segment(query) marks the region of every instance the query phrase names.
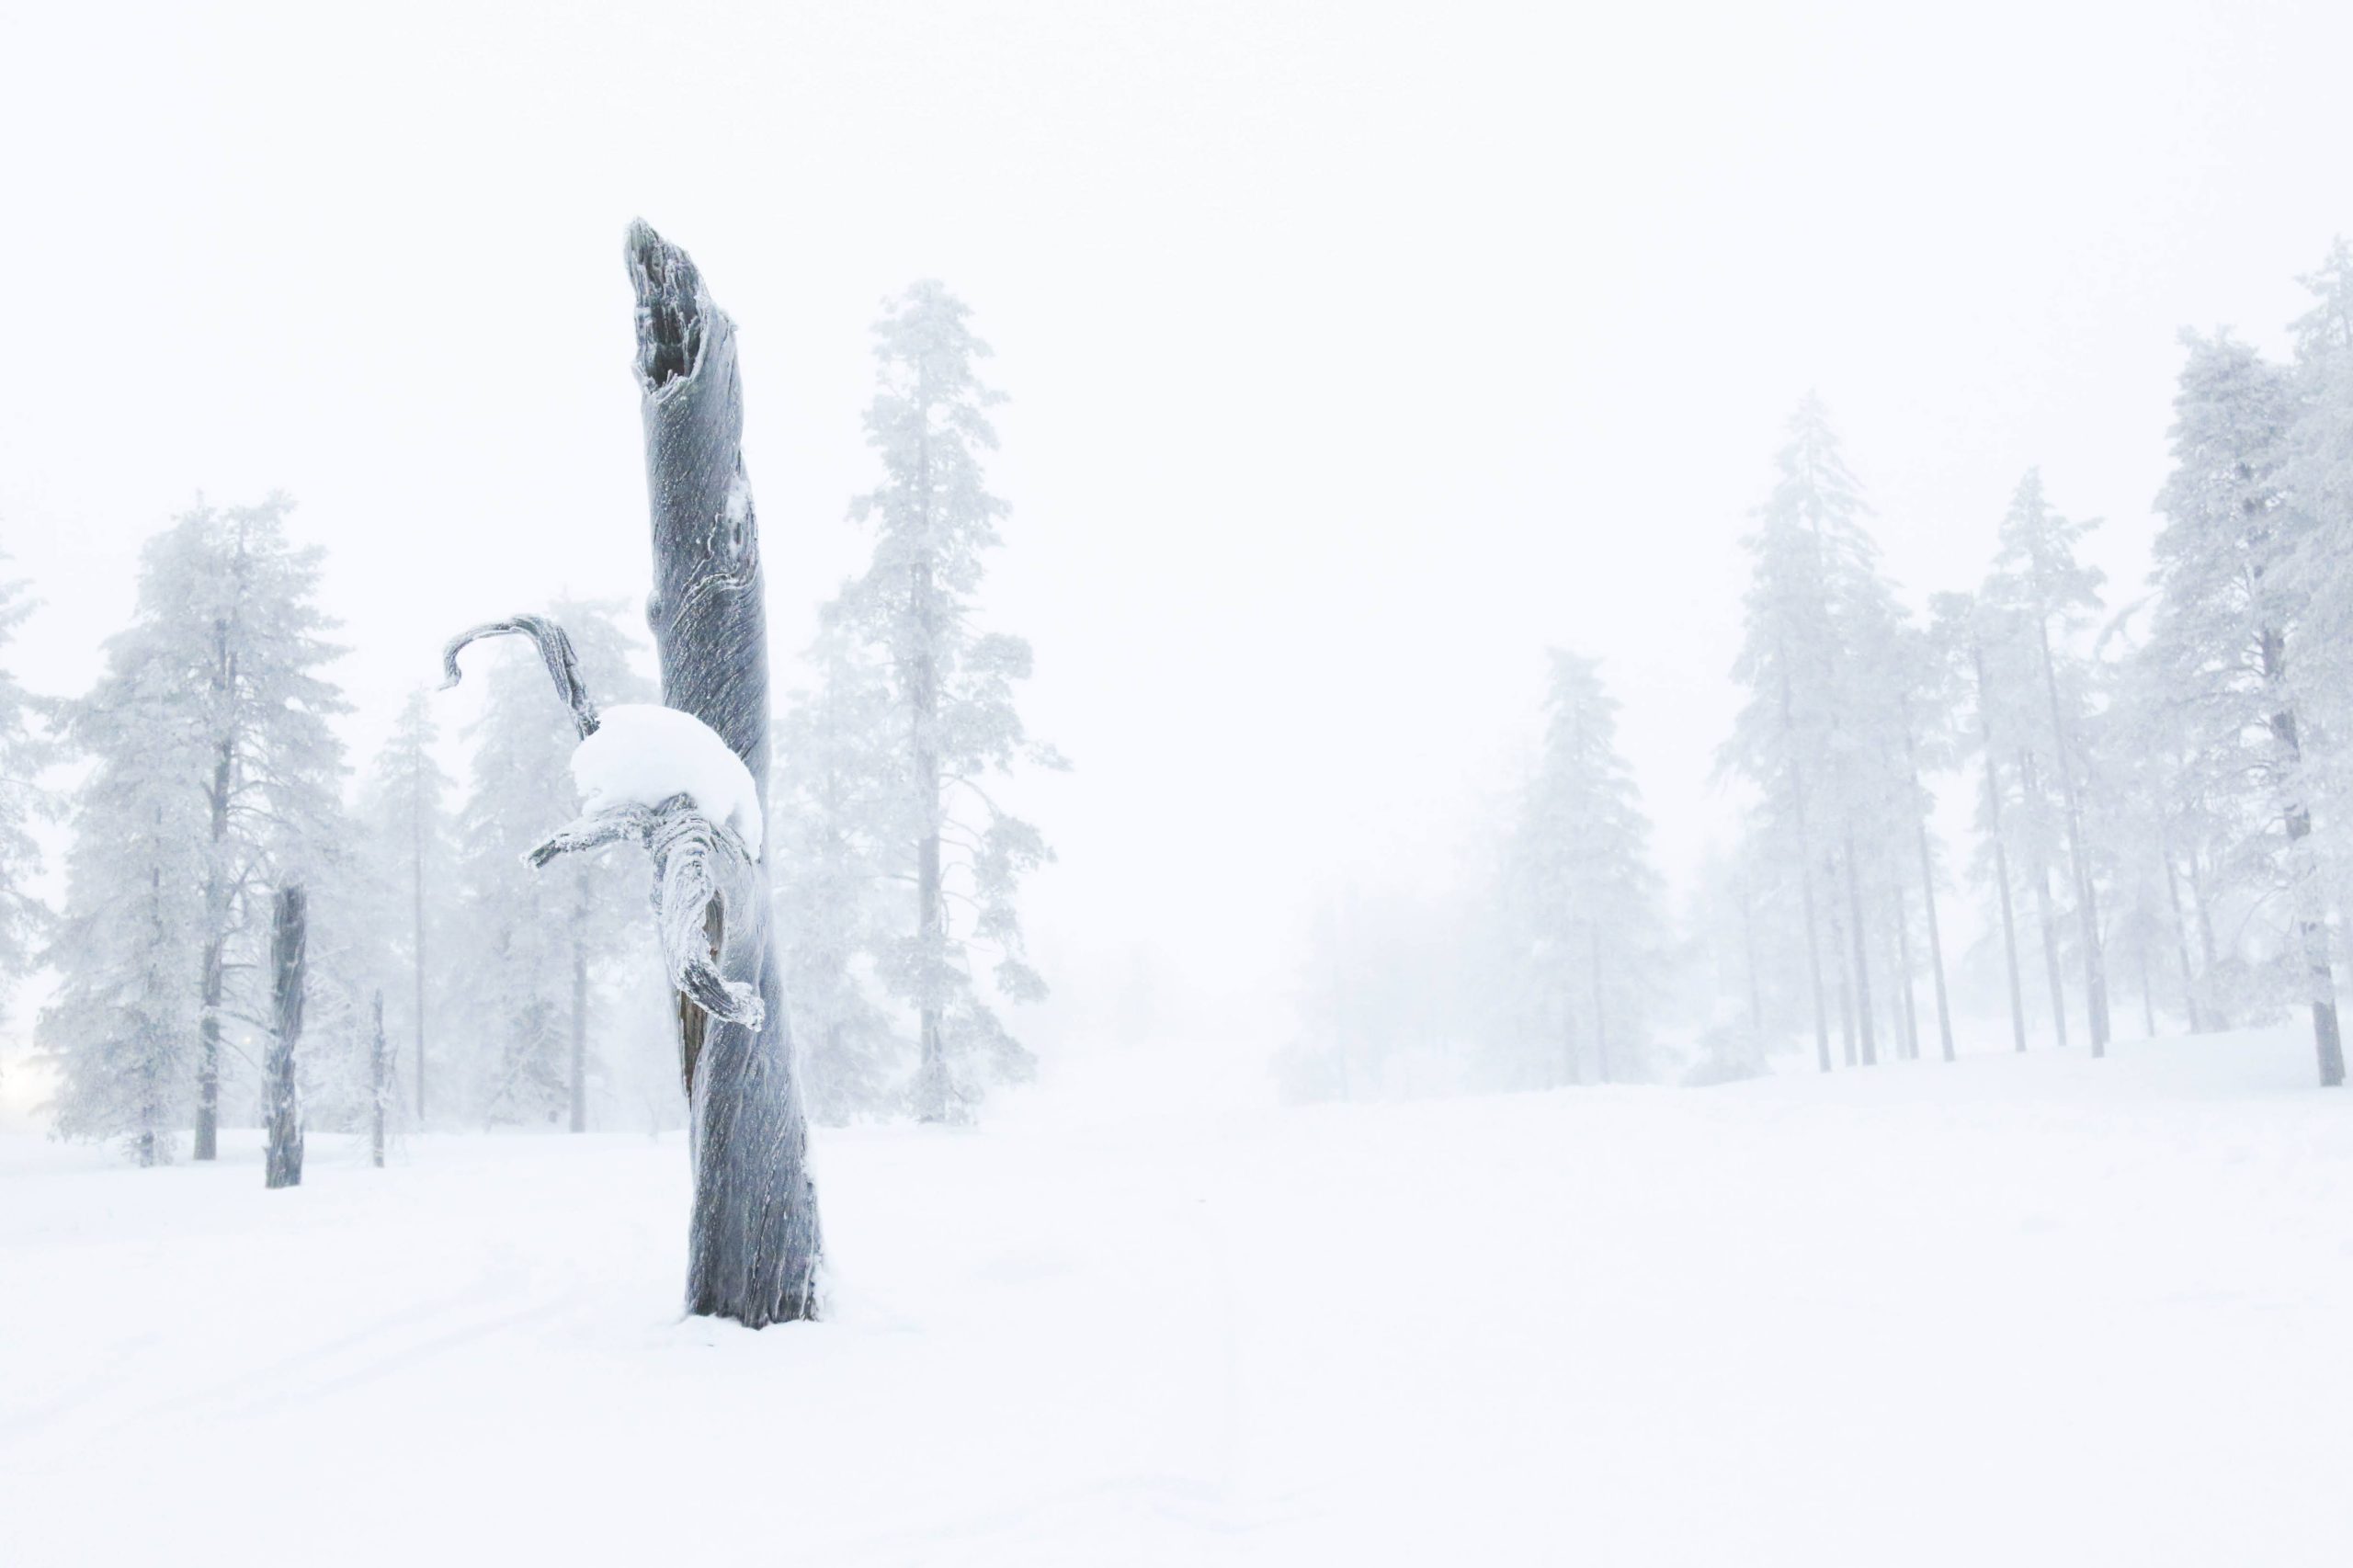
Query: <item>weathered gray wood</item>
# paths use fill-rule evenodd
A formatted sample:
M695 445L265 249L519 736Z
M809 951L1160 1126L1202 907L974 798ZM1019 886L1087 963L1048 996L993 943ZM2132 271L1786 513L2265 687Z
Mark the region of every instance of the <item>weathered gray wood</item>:
M266 1127L266 1187L274 1189L301 1184L304 1147L295 1073L295 1053L302 1028L305 997L306 899L301 886L280 888L275 900L271 948L274 1008L273 1029L265 1066Z
M656 582L647 615L658 648L665 704L701 718L745 763L766 805L769 771L769 703L764 595L756 521L740 450L743 413L734 324L716 306L689 257L640 221L630 228L625 255L636 298L637 354ZM689 1311L757 1325L814 1315L821 1243L815 1196L806 1159L806 1129L769 915L768 868L720 845L720 894L706 907L710 949L724 979L756 994L757 1015L729 1020L684 1005L677 1015L682 1062L690 1097L695 1186L688 1295Z
M803 1114L771 929L769 869L738 835L680 794L657 803L627 802L569 824L529 852L531 864L626 839L640 841L654 860L656 921L675 992L682 1082L688 1099L694 1185L687 1297L688 1311L759 1326L816 1315L821 1241ZM665 705L702 721L748 767L765 812L769 756L766 631L756 525L740 454L742 412L733 323L713 305L688 257L641 222L631 227L627 256L637 299L638 351L656 582L647 613L660 655ZM532 638L584 740L598 728L597 710L581 682L569 637L543 617L519 616L462 632L444 651L447 685L459 681L459 653L474 638L512 632Z

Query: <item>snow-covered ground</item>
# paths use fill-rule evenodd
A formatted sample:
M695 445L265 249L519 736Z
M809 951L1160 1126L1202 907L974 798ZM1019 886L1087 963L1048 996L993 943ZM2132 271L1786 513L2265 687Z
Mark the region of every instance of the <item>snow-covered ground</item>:
M1694 1091L1621 1089L1410 1105L1154 1116L1017 1105L982 1132L874 1130L819 1137L837 1303L831 1322L758 1334L676 1318L687 1176L676 1137L429 1136L380 1173L323 1139L299 1191L265 1192L251 1145L217 1168L124 1169L104 1152L0 1138L0 1560L17 1568L147 1562L1006 1564L1265 1563L2345 1564L2353 1549L2353 1098L2312 1089L2305 1045L2289 1031L2121 1048L2116 1059L1993 1057Z

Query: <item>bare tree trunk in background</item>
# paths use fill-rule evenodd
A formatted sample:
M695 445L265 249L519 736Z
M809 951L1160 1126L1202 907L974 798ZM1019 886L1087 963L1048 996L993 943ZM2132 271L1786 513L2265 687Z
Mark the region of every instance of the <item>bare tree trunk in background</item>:
M1764 1037L1761 1005L1761 993L1757 964L1754 923L1754 894L1744 875L1739 895L1748 1006L1753 1046L1760 1053L1763 1049Z
M665 704L702 719L750 769L765 813L770 773L767 629L756 520L741 456L742 406L734 324L717 308L688 256L641 222L631 226L626 256L636 295L637 353L656 580L647 616L659 651ZM723 889L708 912L718 931L710 948L726 980L753 986L762 1006L756 1026L712 1018L681 998L678 1017L682 1065L689 1091L694 1186L687 1298L690 1312L734 1319L753 1327L815 1315L821 1242L815 1191L807 1163L807 1135L770 916L771 895L765 846L747 886Z
M2006 850L2001 818L2001 795L1995 742L1988 710L1982 645L1973 642L1971 649L1985 768L1989 830L1994 851L2006 964L2009 1006L2016 1051L2021 1052L2028 1049Z
M1802 771L1793 753L1790 765L1791 791L1813 1011L1820 1072L1832 1071L1817 911L1813 881L1812 852L1807 828L1807 799ZM1785 673L1780 682L1779 705L1784 739L1794 744L1795 731L1789 679Z
M1917 1060L1920 1054L1918 1019L1913 962L1909 943L1908 916L1900 877L1891 878L1891 893L1894 905L1893 927L1896 944L1897 967L1902 984L1901 994L1904 1052L1906 1060Z
M1611 1081L1611 1064L1601 944L1597 926L1588 926L1591 980L1594 995L1597 1076L1599 1083L1607 1085Z
M2161 839L2159 848L2165 865L2167 889L2174 920L2188 1023L2193 1036L2205 1032L2199 995L2198 972L2192 966L2188 923L2181 896L2177 869L2168 843Z
M1924 810L1915 814L1915 836L1921 879L1942 1060L1949 1062L1956 1059L1937 901L1935 867L1928 828L1927 812ZM1907 764L1915 800L1920 794L1915 750L1907 713L1905 741Z
M223 998L230 894L226 867L222 863L228 827L229 793L233 778L233 742L223 738L217 749L210 798L210 853L203 892L205 925L200 979L200 1007L197 1079L198 1097L193 1158L201 1162L217 1159L220 1087L220 1011ZM233 664L225 653L226 627L216 626L216 636L226 667L216 684L233 682Z
M389 1050L384 1028L383 994L380 988L372 994L372 1030L370 1040L370 1068L371 1110L370 1147L372 1166L382 1168L385 1164L387 1135L386 1122L388 1107L394 1090Z
M2138 936L2135 944L2139 987L2143 1003L2145 1038L2154 1039L2156 1035L2152 980L2146 935L2144 930Z
M1830 939L1836 970L1844 1065L1851 1069L1859 1064L1856 1036L1853 975L1850 946L1845 924L1835 895L1832 900Z
M2029 880L2036 900L2052 1012L2052 1026L2057 1045L2063 1050L2068 1045L2063 966L2060 957L2057 924L2049 885L2050 870L2040 846L2036 844L2029 870ZM2030 753L2019 752L2019 770L2023 790L2040 798Z
M2072 872L2075 885L2086 990L2087 1020L2093 1058L2103 1057L2110 1036L2108 988L2099 927L2096 888L2084 846L2080 805L2055 678L2055 665L2050 644L2047 621L2037 622L2046 687L2051 713Z
M1851 823L1845 831L1845 874L1849 909L1857 1003L1855 1010L1859 1020L1861 1065L1876 1065L1877 1056L1863 910Z
M306 903L303 890L296 884L280 889L275 900L271 948L274 1012L272 1036L265 1065L266 1120L267 1126L266 1187L277 1188L300 1185L302 1172L303 1144L294 1058L302 1028L305 995Z

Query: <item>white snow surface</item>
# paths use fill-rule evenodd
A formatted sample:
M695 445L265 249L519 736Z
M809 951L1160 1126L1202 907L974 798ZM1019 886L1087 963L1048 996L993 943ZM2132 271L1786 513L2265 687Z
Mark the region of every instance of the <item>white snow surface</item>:
M688 1174L676 1135L430 1135L411 1140L384 1171L315 1133L302 1187L265 1192L253 1139L232 1140L220 1165L138 1172L107 1151L0 1136L0 1553L12 1565L253 1562L302 1549L340 1563L1245 1564L2340 1564L2353 1560L2342 1440L2353 1408L2353 1098L2313 1088L2308 1040L2290 1029L2075 1055L1991 1056L1690 1091L1632 1087L1415 1104L1164 1114L1051 1101L1051 1084L975 1132L897 1127L816 1135L835 1299L830 1321L760 1332L678 1317Z
M631 802L653 807L679 793L690 795L704 816L731 826L756 858L761 852L764 824L754 782L745 764L715 732L694 715L656 704L621 704L600 710L598 729L577 745L570 767L586 812Z

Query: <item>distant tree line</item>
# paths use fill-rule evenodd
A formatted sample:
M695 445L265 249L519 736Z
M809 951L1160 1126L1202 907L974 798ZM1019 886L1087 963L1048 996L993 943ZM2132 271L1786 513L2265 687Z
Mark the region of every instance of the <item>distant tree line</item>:
M419 689L356 779L337 728L351 708L333 674L344 651L318 601L323 553L290 538L288 497L241 506L194 506L143 547L131 622L106 642L104 673L84 696L45 699L0 672L0 986L50 967L58 981L34 1037L56 1073L53 1121L62 1136L119 1141L141 1165L216 1157L222 1126L259 1127L271 1116L382 1137L380 1128L673 1126L679 1116L676 1062L664 1060L662 963L642 919L643 866L623 856L565 856L535 871L523 854L577 813L566 770L576 732L530 650L500 644L482 650L478 716L446 746L433 697ZM893 299L876 331L881 385L866 422L883 480L851 509L875 538L874 563L827 604L807 687L780 719L773 827L788 986L815 1115L829 1121L891 1115L968 1119L990 1085L1026 1077L1032 1062L998 1010L1045 993L1024 956L1015 897L1024 875L1051 857L1037 829L997 805L998 779L1019 763L1063 764L1025 734L1013 699L1031 663L1026 642L976 629L976 594L1006 507L983 486L982 455L995 444L966 307L936 282ZM572 634L586 685L608 703L654 699L619 604L568 602L545 607ZM271 940L286 889L298 889L304 930L300 1048L289 1065ZM56 814L70 824L62 907L42 904L38 821ZM0 585L0 648L31 608L25 585ZM416 663L429 669L438 630L419 629ZM462 784L442 764L464 756Z

